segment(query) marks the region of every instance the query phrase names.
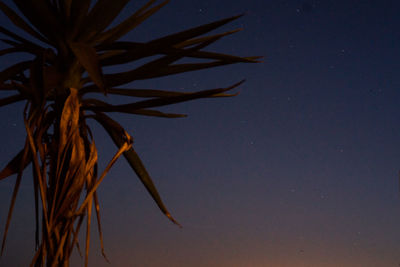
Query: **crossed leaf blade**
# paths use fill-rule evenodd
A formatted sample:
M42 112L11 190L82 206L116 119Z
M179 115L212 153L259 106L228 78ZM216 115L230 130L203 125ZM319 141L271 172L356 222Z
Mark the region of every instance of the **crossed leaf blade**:
M150 0L116 26L109 27L129 0L98 0L93 3L89 0L12 0L20 12L15 11L0 0L0 10L18 28L26 32L29 38L23 37L0 25L0 34L6 37L0 40L10 47L0 50L0 56L26 52L30 57L0 71L0 92L11 91L15 93L0 98L0 107L25 100L24 121L27 137L25 146L0 172L0 181L17 173L3 240L3 250L23 171L31 163L34 183L36 235L36 250L31 266L51 266L68 265L72 249L79 248L78 233L86 217L85 267L88 263L92 209L94 204L102 252L105 257L101 227L99 203L97 188L117 159L123 155L162 212L173 222L179 225L166 208L149 174L132 145L132 139L120 124L104 113L114 112L165 118L179 118L187 115L160 111L153 108L204 98L229 97L238 94L226 92L241 85L243 81L228 87L191 92L182 92L178 90L119 88L137 80L150 79L231 64L258 62L258 57L242 57L203 50L208 46L224 37L239 31L240 29L210 35L206 34L240 17L234 16L172 34L143 43L117 41L145 21L170 1ZM102 173L98 174L97 152L92 133L86 122L87 118L93 118L100 123L119 149ZM105 73L105 67L126 64L155 56L159 57L132 69L114 74ZM127 96L129 103L117 104L88 97L88 93ZM207 62L178 64L177 60L184 59L203 59ZM78 202L81 196L85 197L83 203ZM31 41L32 37L41 42ZM43 218L40 224L39 216Z

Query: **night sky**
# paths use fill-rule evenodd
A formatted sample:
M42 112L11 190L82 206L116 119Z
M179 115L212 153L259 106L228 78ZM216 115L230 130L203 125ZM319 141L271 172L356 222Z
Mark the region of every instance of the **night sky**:
M172 266L296 267L343 266L375 267L400 266L400 208L399 185L400 155L400 1L347 0L293 1L273 0L191 0L174 0L129 35L126 40L146 41L195 26L245 12L245 16L216 31L221 32L243 27L243 31L223 39L206 50L216 51L243 56L265 56L261 64L241 64L134 83L132 87L189 91L225 87L246 78L236 97L200 100L167 107L162 110L190 114L186 119L167 119L126 115L113 115L134 138L134 146L148 169L165 203L174 217L183 225L182 229L171 223L160 211L123 158L119 160L99 188L105 248L111 265L102 259L98 241L97 228L93 227L89 266L140 266L157 267ZM28 266L34 251L34 212L32 178L28 167L19 193L4 255L0 261L0 266ZM2 168L23 146L25 134L22 117L23 102L9 107L1 107L0 162ZM103 168L117 150L101 127L92 122ZM2 237L15 177L0 181L0 233ZM135 10L146 1L131 1L118 21ZM0 70L18 59L8 56L0 60ZM83 261L76 252L70 266L83 266ZM2 26L13 28L2 13L0 20ZM127 99L119 98L113 103L126 103Z

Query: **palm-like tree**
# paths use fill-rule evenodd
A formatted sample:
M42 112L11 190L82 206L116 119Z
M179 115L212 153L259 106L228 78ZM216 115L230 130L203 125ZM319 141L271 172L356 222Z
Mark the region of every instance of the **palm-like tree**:
M119 123L105 114L115 112L171 118L178 118L186 115L165 113L152 108L200 98L234 96L225 92L238 86L241 82L228 87L194 92L182 92L148 89L136 89L119 87L131 82L241 62L256 63L256 57L241 57L204 51L205 47L225 36L236 32L241 29L212 35L205 34L240 17L235 16L146 42L117 41L140 24L166 4L168 0L159 3L155 0L151 0L119 24L111 27L111 23L129 1L125 0L58 0L12 0L23 17L0 0L0 8L13 24L31 36L27 39L1 26L0 31L6 38L0 40L10 46L0 51L1 56L16 53L28 53L31 58L8 67L0 73L0 90L15 92L9 96L0 99L0 107L20 101L26 101L23 117L26 133L26 139L23 148L5 167L0 173L0 180L17 173L2 244L3 251L10 222L23 171L31 162L34 185L36 220L36 251L30 266L68 266L71 253L75 245L79 250L78 233L86 217L85 262L87 267L91 221L94 205L101 245L103 249L98 197L96 190L115 161L123 154L162 212L171 220L177 224L165 207L146 169L132 146L132 138ZM117 151L103 171L98 172L97 152L92 133L87 124L88 119L96 120L107 132L117 147ZM104 95L123 95L137 100L129 103L116 105L88 96L88 92ZM134 62L146 58L148 62L125 72L107 74L103 72L105 67ZM183 58L204 59L208 62L179 64L174 63Z

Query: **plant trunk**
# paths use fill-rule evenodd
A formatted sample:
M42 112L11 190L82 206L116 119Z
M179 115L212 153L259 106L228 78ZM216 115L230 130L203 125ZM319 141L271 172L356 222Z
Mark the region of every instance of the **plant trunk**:
M39 190L42 206L42 228L41 242L30 266L41 267L69 266L69 261L73 248L77 243L77 236L86 211L78 213L80 197L85 186L93 172L93 166L87 165L87 151L85 147L85 141L81 135L81 119L79 98L75 89L71 89L71 94L64 103L61 114L55 111L54 131L52 134L46 133L47 141L39 130L43 128L43 118L39 118L35 131L37 149L41 163L34 166L34 178ZM38 159L35 163L39 163Z

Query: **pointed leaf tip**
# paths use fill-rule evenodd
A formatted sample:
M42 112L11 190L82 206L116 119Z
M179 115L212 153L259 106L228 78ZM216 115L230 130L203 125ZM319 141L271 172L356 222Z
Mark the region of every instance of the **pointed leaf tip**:
M163 203L159 194L151 178L143 164L141 160L133 148L131 147L130 149L124 152L124 156L128 162L131 167L137 175L161 211L173 222L178 225L180 225L170 214L167 209ZM117 147L121 147L125 142L124 138L122 135L125 131L121 125L103 113L97 112L95 113L97 114L92 117L101 124L110 136L111 138L117 146Z
M183 226L176 221L171 215L168 211L166 214L166 215L170 220L180 228L183 228Z

